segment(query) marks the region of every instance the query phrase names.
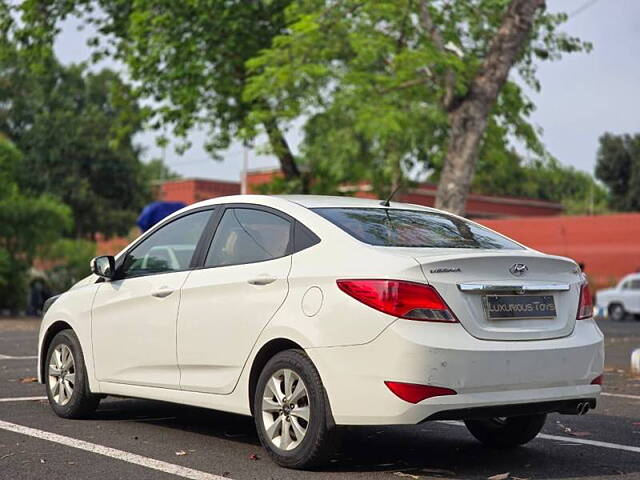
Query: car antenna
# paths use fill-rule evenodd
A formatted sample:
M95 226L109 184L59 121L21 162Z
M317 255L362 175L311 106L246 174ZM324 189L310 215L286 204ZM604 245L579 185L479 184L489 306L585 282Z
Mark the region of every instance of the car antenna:
M396 187L386 199L381 202L380 201L380 205L386 207L390 207L390 202L393 198L394 196L400 188L401 185L399 183Z

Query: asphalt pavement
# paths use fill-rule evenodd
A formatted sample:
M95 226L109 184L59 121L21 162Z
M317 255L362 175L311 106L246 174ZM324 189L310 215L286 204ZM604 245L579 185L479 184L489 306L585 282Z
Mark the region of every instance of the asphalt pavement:
M48 407L43 386L33 382L36 372L35 362L38 319L0 319L0 479L172 479L219 480L223 477L236 480L257 479L451 479L640 479L640 378L634 378L629 370L631 350L640 347L640 322L613 323L606 320L599 322L606 337L606 367L604 392L597 409L582 417L550 415L542 435L523 447L508 451L492 450L477 443L459 422L433 422L411 427L375 427L342 429L342 451L323 471L305 472L282 469L271 462L259 444L251 418L160 402L109 397L103 400L98 411L91 419L71 421L58 418Z

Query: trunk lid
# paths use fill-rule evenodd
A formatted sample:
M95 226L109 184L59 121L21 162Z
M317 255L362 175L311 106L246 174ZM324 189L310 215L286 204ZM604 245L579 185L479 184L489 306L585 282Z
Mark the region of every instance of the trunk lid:
M420 264L428 283L434 286L452 310L466 330L476 338L490 340L532 340L558 338L571 334L575 326L582 276L576 263L568 258L546 255L532 250L514 251L443 249L413 250L413 257ZM537 298L523 299L524 295L551 296L555 305L555 314L547 318L490 319L487 314L488 304L487 295L495 301L495 295L511 295L515 297L503 297L507 301L533 301Z

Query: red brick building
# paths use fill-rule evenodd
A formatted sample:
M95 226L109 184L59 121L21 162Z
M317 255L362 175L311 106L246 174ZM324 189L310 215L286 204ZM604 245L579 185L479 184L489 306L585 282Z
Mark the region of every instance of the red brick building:
M467 203L467 215L472 218L495 218L557 215L562 213L563 209L562 205L555 203L514 197L480 195L471 193ZM166 182L159 187L158 200L171 201L179 201L190 204L209 198L236 194L240 193L241 187L239 182L197 179L183 179ZM424 184L403 194L398 194L395 200L427 206L434 206L436 191L436 186L432 184ZM259 191L259 186L271 181L280 171L266 170L250 171L247 176L247 187L248 193L255 193ZM368 183L362 183L358 185L343 187L344 192L356 196L367 198L376 198Z
M161 201L182 202L186 204L190 204L212 198L229 195L235 195L240 193L240 182L216 180L191 178L193 179L186 179L174 180L165 182L158 187L157 200Z

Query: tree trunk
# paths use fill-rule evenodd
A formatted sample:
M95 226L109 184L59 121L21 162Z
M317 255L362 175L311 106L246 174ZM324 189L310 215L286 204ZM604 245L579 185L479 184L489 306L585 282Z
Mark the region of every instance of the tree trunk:
M285 137L274 119L270 119L264 123L264 126L269 139L270 144L274 153L277 157L280 163L281 170L286 180L290 180L301 179L301 174L296 163L295 158L291 150Z
M480 144L486 128L490 111L507 79L510 70L517 60L522 48L527 42L537 10L545 7L545 0L512 0L505 12L501 25L491 43L487 55L472 82L466 96L454 102L449 114L450 133L447 151L438 187L435 206L459 215L463 215L474 172Z

